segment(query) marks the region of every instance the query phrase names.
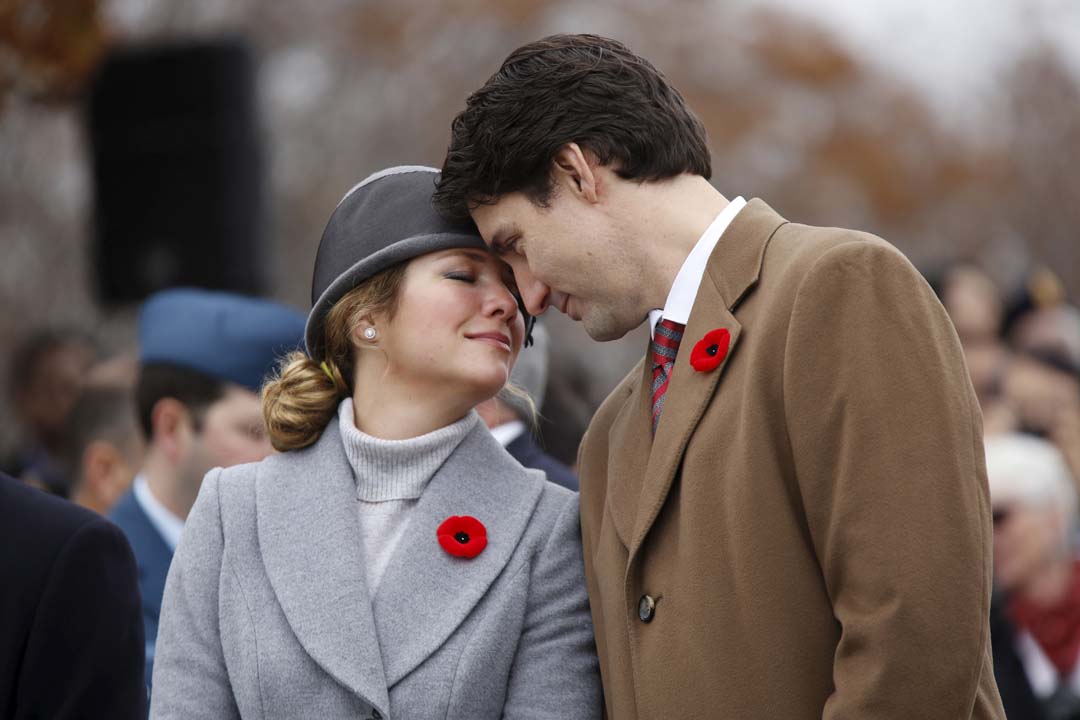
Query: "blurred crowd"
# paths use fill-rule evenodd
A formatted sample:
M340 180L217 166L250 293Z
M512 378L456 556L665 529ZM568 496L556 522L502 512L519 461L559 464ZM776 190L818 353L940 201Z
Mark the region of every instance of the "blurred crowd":
M197 450L197 462L188 470L195 487L209 468L259 460L273 451L266 436L258 403L259 384L285 349L294 349L302 344L303 316L291 309L237 295L186 291L163 291L147 302L141 315L138 348L119 351L102 348L96 338L75 328L41 328L28 335L12 354L9 391L18 432L18 443L0 457L0 472L106 516L130 489L140 469L152 459L157 403L166 398L178 400L195 418L227 396L245 390L243 410L236 413L233 430L251 443L234 440L217 450L211 437L209 450ZM558 419L538 414L548 389L549 335L543 325L534 327L532 348L521 356L512 376L513 389L477 407L482 419L515 455L532 459L525 465L543 467L558 483L576 489L576 479L564 464L553 461L534 437L540 420L558 425ZM213 322L218 314L231 315L240 301L281 311L259 318L270 325L267 336L242 339L238 330L220 332L212 343L207 329L195 327L199 322ZM237 384L236 353L253 355L253 378ZM196 379L181 383L163 370L194 369ZM209 318L192 312L194 299L205 295ZM274 323L287 325L274 338ZM208 388L194 388L200 382Z
M303 345L305 315L291 307L231 293L177 287L156 293L141 305L138 324L138 348L128 353L104 354L91 337L72 328L40 330L27 338L14 352L9 388L22 439L1 470L15 479L0 478L0 575L17 578L0 597L9 624L0 633L0 717L22 717L5 683L19 684L18 707L49 708L31 687L48 696L50 687L63 686L64 717L83 717L90 706L103 717L139 717L141 699L132 705L129 681L118 685L116 677L137 678L137 685L150 689L164 586L175 550L206 473L213 468L259 461L274 452L266 429L259 392L282 358ZM499 442L526 467L543 469L551 481L577 491L577 478L571 470L546 453L533 436L537 412L547 384L548 334L539 324L533 330L534 346L521 356L511 376L511 387L477 407L478 415ZM37 617L38 607L51 606L70 618L80 602L96 603L99 615L83 626L122 627L107 639L87 639L80 648L66 625L22 621L8 603L17 601L26 617ZM121 531L129 546L80 546L80 552L97 560L81 570L65 566L68 544L78 545L86 523L101 528L100 515L109 519L105 532ZM125 703L126 711L84 694L80 688L119 688L111 697ZM102 658L95 648L134 648L124 656ZM32 495L64 497L84 510L36 499ZM82 579L101 591L101 598L80 597ZM24 554L25 547L56 547L41 557ZM53 571L68 581L57 586L42 579ZM36 673L20 650L41 659ZM70 642L77 652L56 651ZM19 672L9 678L8 665Z
M1070 303L1056 275L1047 268L1032 272L1019 292L1005 293L986 272L973 265L957 265L930 279L956 327L983 415L987 470L993 514L994 574L996 584L991 620L995 673L1009 718L1080 718L1080 559L1078 555L1077 493L1080 488L1080 309Z
M273 452L263 428L257 392L259 383L280 353L301 343L303 316L295 310L263 301L199 291L166 291L147 302L141 314L138 349L125 353L105 353L90 336L74 328L48 328L31 334L13 351L9 388L21 441L3 461L4 473L112 519L124 530L137 559L146 633L146 678L152 666L156 613L171 555L204 473L211 467L255 460ZM976 265L956 265L928 278L955 324L983 416L993 524L995 590L991 621L996 676L1010 718L1080 718L1080 517L1080 314L1051 270L1034 271L1019 293L1004 291ZM493 432L527 464L543 467L563 484L577 486L572 471L548 458L529 432L533 412L520 394L506 394L478 409ZM514 378L536 404L542 406L547 382L548 336L540 326L537 347L523 358Z

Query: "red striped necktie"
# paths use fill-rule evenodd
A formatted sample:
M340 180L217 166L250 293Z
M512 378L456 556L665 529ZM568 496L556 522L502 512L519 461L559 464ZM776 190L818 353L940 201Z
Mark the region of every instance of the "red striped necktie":
M682 337L685 325L666 319L662 319L655 329L653 339L650 346L651 354L653 382L652 389L652 430L654 435L664 407L664 398L668 388L671 374Z

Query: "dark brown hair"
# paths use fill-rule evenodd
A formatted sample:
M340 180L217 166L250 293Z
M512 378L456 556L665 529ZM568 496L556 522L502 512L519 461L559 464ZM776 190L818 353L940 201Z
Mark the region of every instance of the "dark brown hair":
M437 209L451 218L467 217L470 208L519 190L541 206L551 198L551 162L561 147L573 142L595 155L599 162L628 180L653 181L690 173L710 178L711 162L704 126L677 91L651 63L636 55L619 42L595 35L552 35L515 50L489 80L468 98L465 109L453 120L450 143L434 198Z
M148 442L153 440L153 410L157 403L164 398L174 398L186 407L191 415L194 428L199 432L206 409L225 395L226 382L201 372L173 364L154 362L141 365L135 389L136 410L139 426Z
M82 458L88 447L94 442L105 441L111 444L130 462L136 457L139 444L139 427L131 391L124 387L105 385L84 387L68 418L66 438L63 449L62 460L71 480L73 488L82 482Z

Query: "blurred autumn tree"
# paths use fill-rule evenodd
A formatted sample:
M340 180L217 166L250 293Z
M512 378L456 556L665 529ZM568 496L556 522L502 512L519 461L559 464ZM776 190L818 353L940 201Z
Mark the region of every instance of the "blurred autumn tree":
M3 0L0 4L0 110L10 92L19 92L39 101L52 102L71 101L84 87L105 52L107 36L97 0Z
M1032 255L1062 275L1071 291L1071 302L1079 303L1080 279L1080 171L1077 164L1080 153L1080 83L1069 73L1057 50L1045 45L1032 52L1016 66L1006 85L1009 99L1008 142L1004 149L1008 157L1009 176L1005 185L1000 220L1022 235Z

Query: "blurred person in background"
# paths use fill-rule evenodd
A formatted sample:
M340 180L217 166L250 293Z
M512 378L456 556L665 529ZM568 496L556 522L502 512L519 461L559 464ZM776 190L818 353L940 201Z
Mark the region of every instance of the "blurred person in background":
M1065 292L1059 279L1046 268L1036 268L1006 307L1003 295L986 273L970 263L950 266L934 279L934 285L960 337L970 377L980 403L986 435L1021 431L1045 437L1054 442L1065 456L1074 477L1080 477L1080 311L1065 302Z
M141 720L145 718L144 629L140 614L136 564L123 533L100 516L9 477L0 474L0 720L86 720L106 717L112 720Z
M66 436L65 464L71 478L70 500L102 515L108 514L124 494L130 489L137 469L141 466L144 443L137 424L133 393L130 388L107 384L88 383L83 388L69 418Z
M1000 342L999 335L1004 309L1002 294L989 276L979 268L970 264L958 264L947 269L940 281L939 295L954 324L959 338L965 349L971 345Z
M511 373L510 383L514 389L504 388L497 396L477 405L477 412L494 437L525 467L543 470L549 480L574 491L578 491L578 479L571 469L543 449L533 436L537 422L537 412L544 400L547 386L549 359L549 336L542 324L536 324L532 330L533 345L527 352L520 355Z
M1005 383L1013 361L1013 355L1008 346L1001 342L964 346L965 360L970 376L983 416L983 428L986 435L1010 432L1017 430L1020 422L1017 412L1005 393Z
M85 382L86 386L109 387L125 389L133 392L139 373L139 362L137 350L130 350L113 354L100 360L91 366L87 372Z
M564 364L556 374L550 374L543 406L543 411L538 419L536 434L542 437L545 451L560 462L570 467L576 473L577 457L580 441L592 417L589 388L593 381L585 372L587 359L580 363ZM549 357L549 365L555 359Z
M1039 349L1032 349L1026 352L1016 354L1008 363L1003 379L1003 395L1016 417L1018 427L1026 432L1044 437L1053 442L1064 455L1074 477L1080 477L1080 367L1075 366L1058 354Z
M726 199L710 182L711 157L701 122L659 70L618 42L590 35L557 35L515 49L454 120L436 201L449 216L472 216L488 244L510 264L528 311L537 315L552 305L581 323L593 340L614 340L649 320L654 337L642 361L603 403L582 441L579 472L584 555L609 717L623 719L660 717L1001 719L988 638L991 579L990 506L982 458L981 421L953 326L925 281L894 247L865 233L789 223L761 200Z
M1064 303L1059 303L1053 306L1035 309L1016 319L1010 331L1010 340L1016 351L1031 354L1041 354L1057 358L1076 367L1080 367L1080 308Z
M89 337L73 330L42 330L32 334L14 350L10 369L9 388L20 436L15 454L5 465L8 473L24 481L58 495L68 495L70 480L65 473L62 457L68 419L86 372L95 359L95 349Z
M1018 429L1045 437L1055 443L1064 455L1075 478L1080 478L1080 309L1069 303L1064 285L1055 272L1044 266L1036 266L1027 275L1024 282L1010 298L1002 326L1002 333L1015 357L1008 362L1002 380L1002 395L1015 416Z
M150 296L142 307L138 321L139 369L135 398L138 423L146 443L145 458L129 492L122 497L109 516L127 535L138 563L146 642L146 682L150 683L163 590L172 557L205 474L213 467L224 467L261 460L273 451L266 433L258 394L263 380L273 368L278 357L298 347L303 337L304 316L291 308L268 301L221 292L192 289L172 289Z
M1048 267L1035 265L1026 276L1023 282L1009 298L1002 326L1002 334L1014 349L1020 352L1053 357L1073 366L1080 366L1080 311L1073 305L1069 304L1066 289L1060 277Z
M968 371L982 411L984 431L987 435L1012 431L1018 424L1016 414L1004 395L1003 384L1011 356L1010 349L1000 336L1004 313L1004 298L994 281L980 268L971 264L961 263L946 267L931 283L938 294L955 327L962 346Z
M1009 717L1019 720L1073 720L1080 717L1080 568L1075 548L1077 521L1077 494L1071 474L1058 448L1044 439L1022 434L1007 434L986 437L986 461L994 514L994 574L1000 594L994 614L1000 613L992 624L996 674Z

